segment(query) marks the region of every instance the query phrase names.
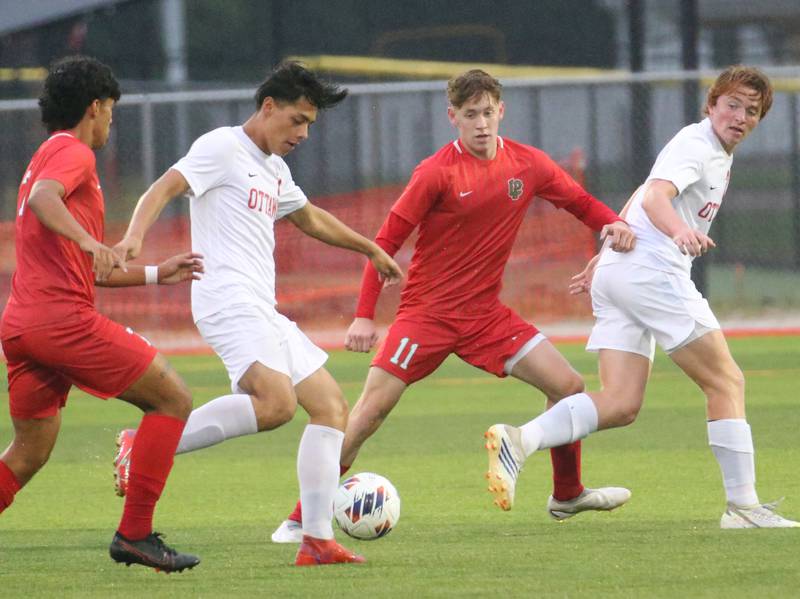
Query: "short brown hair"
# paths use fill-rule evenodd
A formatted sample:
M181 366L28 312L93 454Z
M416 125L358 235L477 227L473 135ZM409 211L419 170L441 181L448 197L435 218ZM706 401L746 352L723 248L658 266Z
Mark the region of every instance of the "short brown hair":
M714 83L709 89L704 113L708 115L708 107L715 105L719 97L730 92L737 87L742 86L750 88L759 93L761 101L761 111L760 118L764 117L771 107L773 100L773 87L768 77L757 68L740 65L733 65L724 70L717 78Z
M477 95L481 97L484 93L488 93L496 102L500 102L502 86L499 81L484 71L479 69L472 69L458 76L454 77L448 81L447 92L448 99L451 105L455 108L459 108L466 102Z

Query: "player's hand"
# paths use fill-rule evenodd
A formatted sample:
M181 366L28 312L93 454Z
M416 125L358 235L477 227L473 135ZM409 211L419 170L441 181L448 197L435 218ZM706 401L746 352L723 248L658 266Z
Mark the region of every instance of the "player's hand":
M380 280L383 281L385 287L390 287L400 283L403 277L403 271L390 255L389 256L380 246L375 245L374 253L369 258L378 272Z
M709 251L710 248L716 247L714 241L707 235L700 231L687 227L671 238L684 255L689 255L694 257L699 256Z
M123 262L138 257L141 252L142 246L142 239L126 235L121 241L114 246L114 251Z
M569 293L572 295L578 295L582 293L588 293L591 289L591 283L600 254L598 252L587 264L583 271L572 277L569 287Z
M345 339L345 346L347 350L358 352L367 352L371 350L378 338L374 321L371 319L360 317L356 317L348 329Z
M167 285L179 283L184 281L201 280L201 274L204 272L203 255L191 252L187 252L171 257L158 265L158 283L162 285Z
M636 238L633 232L627 224L623 221L617 221L603 226L600 235L601 240L605 240L606 238L610 238L610 247L615 251L623 253L631 251L635 246Z
M96 281L103 282L107 280L115 267L124 268L124 262L121 262L112 249L92 238L89 237L79 245L81 250L92 255L93 261L92 268Z

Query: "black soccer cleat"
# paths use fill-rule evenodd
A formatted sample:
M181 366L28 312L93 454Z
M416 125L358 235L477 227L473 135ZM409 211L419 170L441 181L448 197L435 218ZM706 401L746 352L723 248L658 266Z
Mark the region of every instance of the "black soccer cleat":
M161 538L161 533L154 532L143 539L135 541L128 540L118 532L116 532L109 548L110 557L115 561L127 565L138 564L168 573L181 571L192 568L200 563L200 559L195 555L180 553L165 544Z

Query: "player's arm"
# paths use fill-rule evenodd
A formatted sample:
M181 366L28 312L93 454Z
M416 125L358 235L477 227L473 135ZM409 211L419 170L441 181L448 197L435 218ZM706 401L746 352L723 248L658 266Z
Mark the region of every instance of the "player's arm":
M541 184L536 193L560 208L564 208L589 227L599 232L602 240L610 238L610 247L619 252L630 252L635 245L635 236L626 222L611 209L585 190L544 152L540 152L536 157L534 164L537 171L541 173Z
M591 288L591 283L597 264L602 253L611 243L612 238L608 238L605 243L602 244L600 249L596 255L590 259L583 271L573 276L569 285L569 293L575 295L589 292ZM640 186L631 195L619 213L620 219L625 219L633 199L642 187Z
M159 179L154 182L140 198L136 206L124 238L113 249L122 261L137 257L141 251L142 242L147 231L155 221L169 201L178 196L185 194L189 188L188 182L178 170L170 168Z
M157 265L150 266L136 265L128 265L125 271L119 268L115 268L108 279L98 285L106 287L124 287L150 284L169 285L192 280L199 280L204 270L202 255L190 252L185 252L172 257Z
M402 278L403 274L401 269L391 257L378 245L350 228L328 212L306 201L303 207L288 214L286 218L306 234L330 245L347 249L361 253L367 256L385 282L390 285L398 283Z
M27 200L27 209L31 210L40 222L48 229L78 244L81 250L92 255L93 261L93 271L97 282L105 281L111 274L112 270L121 263L112 250L92 237L73 216L66 207L63 200L66 193L65 188L59 181L48 179L35 181Z
M360 290L354 319L347 331L345 339L345 346L349 351L368 352L377 341L378 337L374 321L375 308L383 286L374 267L368 262L364 268ZM374 241L391 256L395 255L416 226L392 211L382 225Z
M676 186L670 181L662 179L653 179L648 182L642 202L642 207L653 225L663 233L671 238L683 254L698 256L708 251L710 247L715 247L713 240L705 234L700 231L692 229L678 214L674 208L672 202L679 192Z

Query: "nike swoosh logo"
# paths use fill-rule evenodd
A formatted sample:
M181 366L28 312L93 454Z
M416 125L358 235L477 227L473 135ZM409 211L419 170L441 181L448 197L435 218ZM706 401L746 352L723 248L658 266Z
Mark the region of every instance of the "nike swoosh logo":
M710 190L714 190L718 188L718 186L710 186Z
M473 193L472 189L471 191L461 192L459 192L459 197L465 197Z
M249 173L248 174L249 177L253 177L257 176L257 174L253 174Z

